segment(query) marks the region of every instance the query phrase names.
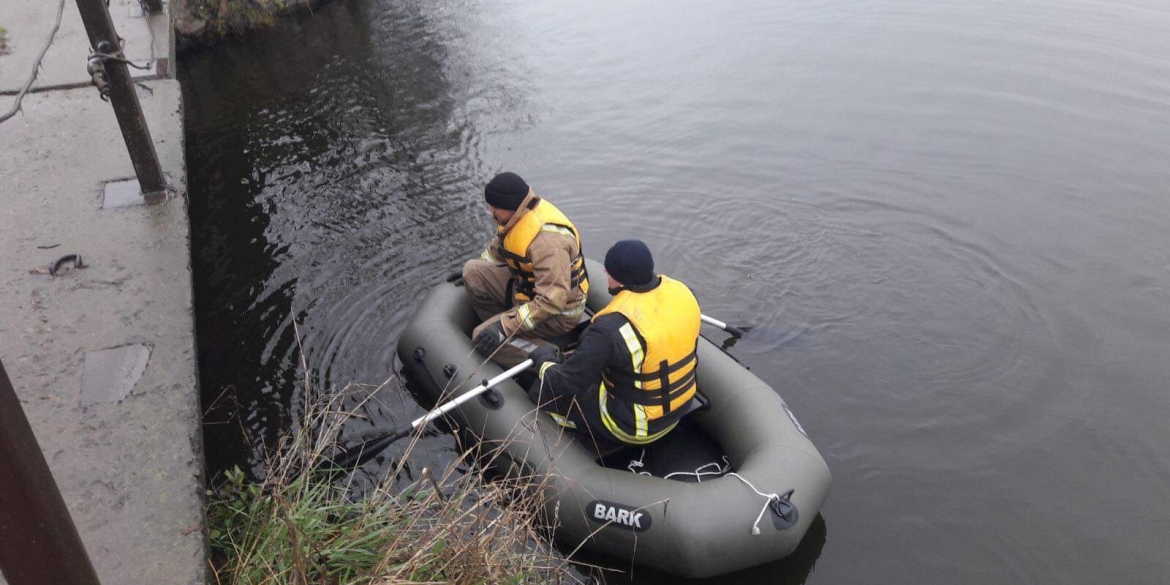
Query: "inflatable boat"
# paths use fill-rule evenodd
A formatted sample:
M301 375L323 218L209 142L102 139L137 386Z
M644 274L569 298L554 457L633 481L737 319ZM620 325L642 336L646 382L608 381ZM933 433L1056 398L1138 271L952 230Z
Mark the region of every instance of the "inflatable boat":
M491 459L499 472L536 479L529 484L544 492L547 518L565 552L581 551L690 578L710 577L781 559L793 552L811 525L830 490L830 469L780 395L711 341L699 339L698 388L702 398L675 430L656 443L600 456L576 440L530 400L520 382L508 379L453 411L461 428L497 451ZM429 292L399 339L398 350L406 375L420 393L436 404L503 372L474 350L469 336L478 321L459 280L438 285ZM611 300L604 286L591 286L587 305L591 313L599 310ZM592 283L605 283L605 272L598 262L586 261Z

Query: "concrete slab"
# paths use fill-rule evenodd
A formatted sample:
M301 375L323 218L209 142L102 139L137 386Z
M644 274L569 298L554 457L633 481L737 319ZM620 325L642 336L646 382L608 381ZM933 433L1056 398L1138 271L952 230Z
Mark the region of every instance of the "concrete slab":
M0 93L15 93L22 87L54 24L58 6L57 0L0 0L0 24L7 32L7 54L0 55ZM89 42L75 0L66 0L61 27L42 63L42 70L33 88L88 84L91 79L86 70ZM124 51L127 58L137 63L159 60L169 63L171 58L170 49L169 17L165 13L156 15L143 15L137 0L111 0L109 9L118 33L125 41Z
M81 392L81 405L83 409L97 404L117 402L129 396L147 367L151 349L144 344L131 344L119 347L85 352Z
M136 178L108 182L104 184L102 204L103 209L112 209L135 205L154 204L161 194L152 194L149 203L143 193ZM173 183L170 173L164 173L164 177L168 185Z
M193 584L206 582L205 538L203 534L203 470L195 352L180 90L177 80L143 81L142 104L158 154L179 195L157 205L102 209L104 183L135 176L113 113L92 87L30 94L25 100L23 115L0 126L0 334L0 354L103 584ZM99 400L83 392L89 352L125 346L150 347L150 354L135 384L131 384L143 356L138 349L121 384ZM45 267L56 258L72 253L84 255L86 268L48 275ZM0 15L25 2L0 1Z
M105 184L102 207L105 209L111 209L121 207L144 204L145 200L142 193L137 179L126 179L128 180L113 181Z

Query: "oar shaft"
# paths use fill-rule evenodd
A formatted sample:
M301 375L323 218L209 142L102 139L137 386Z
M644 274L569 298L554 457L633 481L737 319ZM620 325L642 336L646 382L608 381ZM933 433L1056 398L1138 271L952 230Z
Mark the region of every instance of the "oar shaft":
M480 385L430 411L425 415L415 420L408 426L404 426L390 433L382 435L350 449L344 449L337 457L330 461L333 468L346 469L361 465L372 459L385 448L396 441L409 435L420 427L489 389L529 367L533 364L533 360L528 359Z
M483 384L432 410L427 414L413 421L410 425L415 429L445 414L451 410L491 388L503 381L515 375L533 365L533 360L528 359L502 373Z
M726 330L727 326L726 323L708 316L706 315L701 315L701 319L702 321L720 328Z
M705 315L701 315L701 319L702 321L717 327L737 337L741 338L746 334L743 330L737 327L728 324L724 322Z

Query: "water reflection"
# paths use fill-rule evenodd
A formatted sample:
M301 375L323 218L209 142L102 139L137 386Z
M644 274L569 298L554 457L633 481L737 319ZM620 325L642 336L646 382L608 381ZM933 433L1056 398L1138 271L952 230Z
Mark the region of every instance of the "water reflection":
M822 515L818 515L809 528L799 546L791 555L780 561L709 579L685 579L639 567L621 567L603 559L578 559L585 563L609 567L613 570L591 569L587 571L599 584L616 585L626 583L635 583L639 585L669 585L678 584L729 585L752 584L785 585L800 585L806 582L813 570L827 540L827 525Z
M465 168L475 157L468 154L468 131L452 131L452 102L444 66L446 46L433 38L426 14L418 14L408 5L368 14L370 7L354 2L323 11L300 27L282 29L264 37L188 57L184 62L191 182L200 353L204 404L208 404L208 458L214 470L241 463L255 465L255 448L289 426L298 398L298 364L302 347L315 391L354 381L375 383L393 377L393 339L405 315L400 309L457 259L470 255L476 237L458 238L487 231L473 197L476 187ZM391 383L376 407L402 416L405 404Z

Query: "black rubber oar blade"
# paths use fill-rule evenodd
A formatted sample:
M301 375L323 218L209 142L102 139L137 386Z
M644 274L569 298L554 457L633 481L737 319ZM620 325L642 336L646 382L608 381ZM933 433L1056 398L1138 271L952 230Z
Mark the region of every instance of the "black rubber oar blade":
M700 317L701 321L719 328L731 334L737 338L741 338L753 328L749 326L737 327L726 323L703 314L701 314Z
M726 331L731 334L738 338L742 338L749 332L754 328L751 326L736 326L727 324Z
M393 432L360 444L354 448L342 449L340 453L325 463L321 467L337 471L355 468L374 458L390 444L412 433L416 425L423 425L487 390L504 380L508 379L533 365L533 359L527 359L479 386L429 411L427 415Z
M359 467L374 458L387 447L398 440L411 434L413 427L408 425L393 432L363 443L351 448L343 449L336 455L321 466L325 468L340 470L349 470Z

